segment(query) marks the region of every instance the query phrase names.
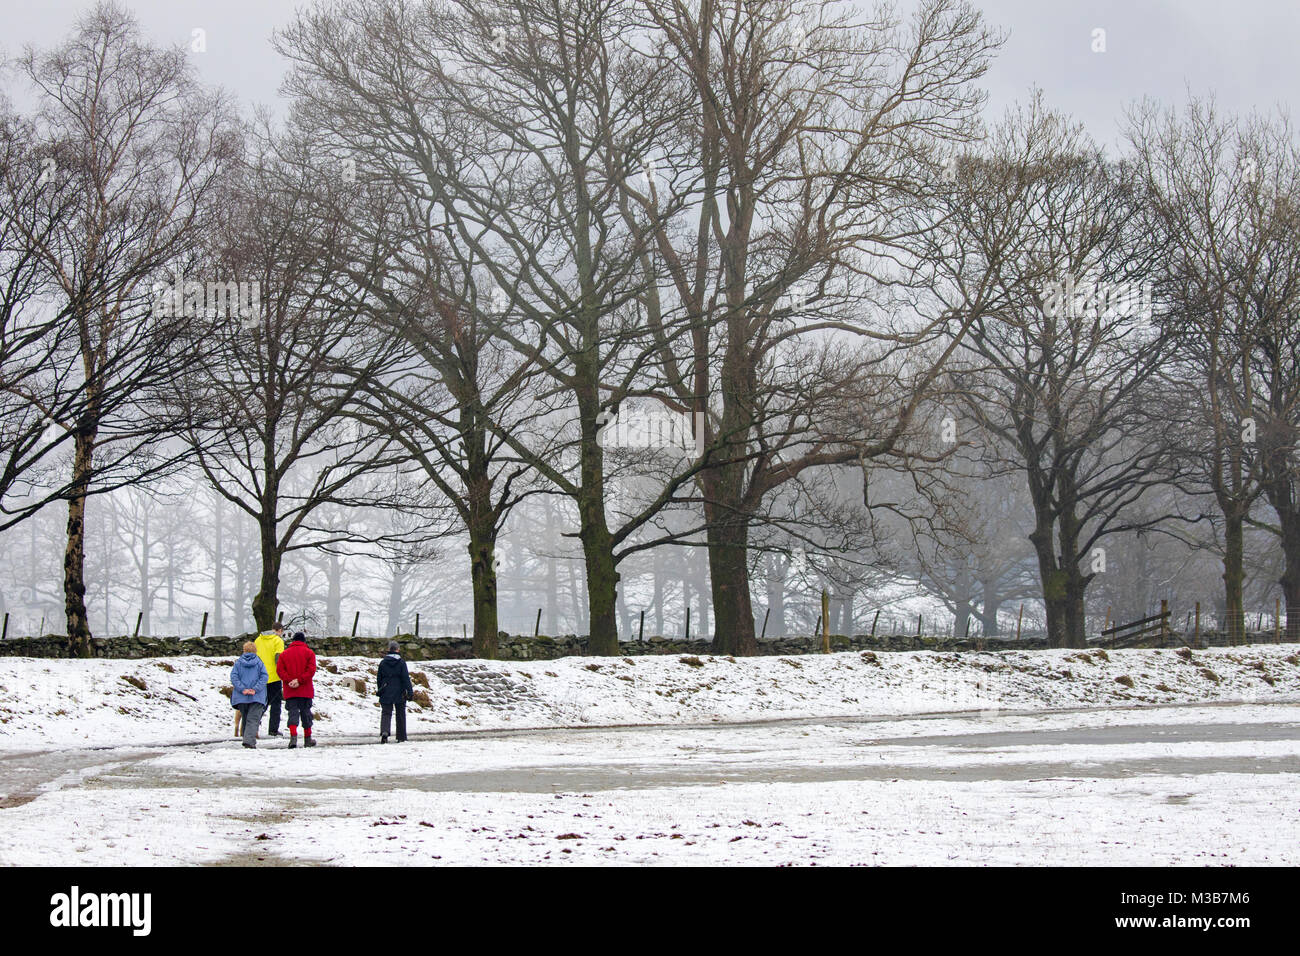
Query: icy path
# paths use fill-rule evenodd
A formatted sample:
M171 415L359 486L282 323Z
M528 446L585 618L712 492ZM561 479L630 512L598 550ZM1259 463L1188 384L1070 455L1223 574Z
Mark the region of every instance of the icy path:
M928 717L807 719L731 725L604 728L440 734L382 747L357 737L327 739L316 749L287 752L279 742L249 753L234 743L0 754L0 863L119 864L306 862L341 864L677 863L802 864L1300 864L1300 705L1280 702L1190 707L1122 707L1031 713L991 711Z

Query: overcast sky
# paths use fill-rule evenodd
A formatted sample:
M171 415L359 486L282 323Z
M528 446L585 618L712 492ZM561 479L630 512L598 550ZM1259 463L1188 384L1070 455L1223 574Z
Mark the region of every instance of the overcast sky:
M987 78L991 110L998 114L1035 84L1043 88L1050 104L1075 116L1098 138L1109 143L1117 140L1117 120L1128 103L1147 94L1167 102L1182 102L1189 88L1196 94L1214 92L1223 108L1239 110L1299 103L1300 4L1286 0L978 0L990 23L1009 32L1007 43ZM188 44L196 27L206 31L207 52L194 55L206 80L226 87L246 103L274 103L284 64L268 44L272 30L286 23L303 0L128 0L149 34L160 41ZM50 44L66 33L85 0L0 0L5 28L0 47L4 55L16 54L25 43ZM1106 52L1093 53L1093 30L1105 29Z

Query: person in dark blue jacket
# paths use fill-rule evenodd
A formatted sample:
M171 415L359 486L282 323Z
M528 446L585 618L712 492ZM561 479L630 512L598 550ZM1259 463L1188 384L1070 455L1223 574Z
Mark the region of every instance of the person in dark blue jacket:
M247 641L244 645L244 653L235 662L231 671L232 705L243 714L243 747L255 748L260 719L266 706L267 696L268 673L256 651L256 644Z
M414 691L406 662L400 656L400 644L395 640L389 642L387 655L379 662L377 676L377 690L381 705L381 743L386 743L389 736L391 716L396 713L396 740L401 743L407 740L406 726L405 703L413 698Z

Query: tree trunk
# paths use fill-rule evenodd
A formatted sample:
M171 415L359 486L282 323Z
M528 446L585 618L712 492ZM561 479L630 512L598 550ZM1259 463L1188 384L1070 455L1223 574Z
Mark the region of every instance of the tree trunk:
M714 476L706 476L704 484L715 488L706 491L707 541L715 623L713 653L740 656L754 656L758 650L749 584L748 561L748 515L734 513L730 506L710 506L709 502L725 501L716 492L721 490L715 483Z
M854 630L854 609L855 591L846 587L841 591L840 610L840 621L838 633L847 636L851 636Z
M953 637L958 640L965 636L973 612L972 575L964 559L958 575L954 605L955 609L953 631Z
M620 628L620 633L627 635L632 635L635 633L632 621L632 616L627 606L626 602L625 589L621 587L617 590L616 606Z
M596 383L600 379L593 361L595 340L589 336L590 355L585 354L578 362L579 379L588 384L578 390L579 415L582 438L579 454L580 484L576 501L580 525L579 537L583 547L588 601L588 655L615 656L619 654L616 604L619 578L614 553L613 537L609 529L605 507L603 448L597 438L600 408Z
M1067 569L1066 576L1066 590L1065 613L1067 642L1065 646L1073 648L1083 648L1087 646L1086 637L1086 624L1084 595L1086 583L1082 576Z
M1280 541L1284 559L1284 571L1279 579L1287 612L1286 637L1288 642L1300 641L1300 502L1297 498L1296 478L1293 469L1293 453L1296 443L1296 432L1281 409L1275 409L1273 422L1268 430L1268 443L1262 454L1264 473L1263 487L1269 503L1277 514Z
M783 561L779 567L776 558L769 556L769 571L767 579L767 598L769 613L769 619L767 625L767 633L774 636L784 636L786 632L784 594L786 567Z
M1236 508L1225 508L1223 569L1224 593L1224 625L1230 644L1241 643L1245 632L1243 591L1245 575L1244 568L1244 522L1241 514Z
M176 576L176 558L177 536L174 530L167 539L167 553L168 557L167 566L167 618L169 622L174 622L176 617L175 586Z
M1047 621L1047 643L1052 648L1081 648L1086 646L1083 609L1084 594L1088 580L1078 570L1078 538L1080 529L1072 509L1073 497L1063 492L1062 502L1054 519L1048 502L1035 502L1036 525L1029 537L1037 556ZM1057 479L1063 487L1072 485L1070 477L1062 475Z
M998 616L1002 600L997 591L997 582L992 580L981 581L982 596L981 607L977 614L981 624L982 636L991 637L1000 635Z
M588 655L617 656L619 651L616 614L617 586L620 577L615 566L611 537L604 525L603 507L599 518L589 518L581 533L586 570L589 619Z
M341 596L342 560L337 554L328 554L327 559L327 583L326 616L325 627L328 634L335 635L341 635Z
M402 598L406 575L406 569L398 564L391 567L386 634L388 636L394 636L399 633L401 615L403 602Z
M583 579L585 575L579 573L583 566L573 561L568 561L565 566L568 578L568 586L567 590L574 622L574 634L581 634L586 631L585 616L586 602L586 591Z
M499 530L499 517L493 504L493 486L487 449L487 433L477 417L475 395L466 394L462 404L461 439L465 457L465 517L469 538L468 545L470 561L473 608L473 633L472 654L479 659L495 659L498 654L499 632L499 569L497 565L497 547Z
M962 639L966 634L973 613L971 604L967 602L958 602L955 610L952 636L956 639Z
M1049 647L1056 648L1070 647L1066 610L1068 603L1068 592L1065 572L1057 567L1050 526L1045 528L1040 525L1030 536L1038 559L1042 592L1046 615L1047 643Z
M497 658L499 633L498 626L497 577L494 561L496 538L494 531L485 533L481 528L471 532L469 546L471 569L473 604L473 636L472 653L476 658L493 659Z
M276 529L273 516L276 509L273 505L263 512L263 517L259 522L261 562L260 588L253 599L251 607L256 627L260 634L271 630L275 622L278 609L278 590L281 562L281 556L276 538Z
M483 485L487 475L479 475L477 481L471 479L471 489L467 498L468 510L467 528L469 535L468 549L470 558L473 605L473 638L472 653L476 658L495 659L498 653L499 624L498 617L498 579L496 563L497 528L495 516L492 511L488 486Z
M1288 643L1300 642L1300 511L1290 510L1280 516L1281 540L1285 563L1284 571L1280 579L1286 613L1285 638Z
M73 477L68 505L67 536L64 561L64 586L68 649L70 656L88 657L92 655L91 634L85 602L85 524L86 504L91 476L96 434L94 428L77 432L74 448Z

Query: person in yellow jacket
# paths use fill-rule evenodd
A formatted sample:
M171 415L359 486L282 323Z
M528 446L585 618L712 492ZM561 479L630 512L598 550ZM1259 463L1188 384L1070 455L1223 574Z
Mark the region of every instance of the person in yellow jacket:
M268 735L272 737L280 737L279 728L282 700L282 687L276 666L285 647L283 639L284 625L276 621L271 632L259 634L255 641L256 652L266 669L268 676L266 699L266 711L269 715L268 726Z

